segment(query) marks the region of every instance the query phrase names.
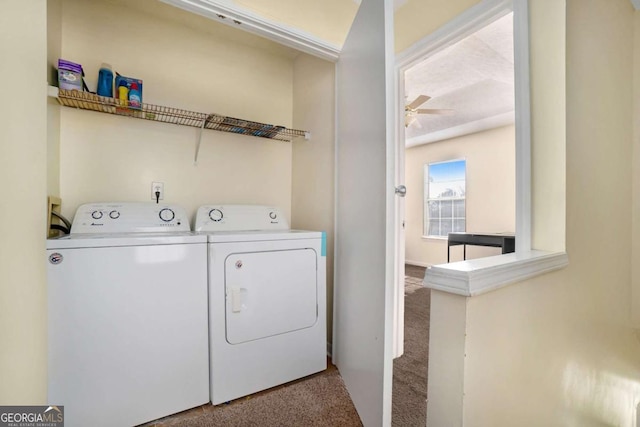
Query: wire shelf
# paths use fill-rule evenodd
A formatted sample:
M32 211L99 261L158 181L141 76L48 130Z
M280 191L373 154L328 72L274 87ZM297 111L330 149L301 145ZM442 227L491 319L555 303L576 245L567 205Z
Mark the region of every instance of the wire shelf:
M308 138L308 132L256 122L215 114L209 114L150 104L143 103L140 108L131 108L126 101L100 96L87 92L58 89L58 100L61 105L111 114L119 115L160 122L220 131L284 141L290 141L295 137L303 137Z

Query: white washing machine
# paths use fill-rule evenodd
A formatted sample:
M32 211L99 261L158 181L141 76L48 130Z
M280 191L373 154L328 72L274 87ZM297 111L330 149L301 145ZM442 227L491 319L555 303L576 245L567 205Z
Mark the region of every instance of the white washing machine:
M278 209L262 206L234 205L210 206L200 207L197 214L195 231L209 235L209 319L211 370L210 390L212 404L219 404L303 377L327 369L326 335L326 234L321 232L290 230L284 216Z
M207 277L207 254L206 237L191 234L187 216L183 209L174 205L146 203L102 203L84 205L77 209L69 237L47 240L48 272L48 325L49 333L48 376L48 403L65 406L65 426L132 426L207 403L209 399Z

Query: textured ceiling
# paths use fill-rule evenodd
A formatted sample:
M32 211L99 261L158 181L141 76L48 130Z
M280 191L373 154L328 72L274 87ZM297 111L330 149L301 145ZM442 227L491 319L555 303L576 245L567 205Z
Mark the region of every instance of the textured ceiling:
M455 44L435 54L408 70L405 75L405 93L408 104L421 94L427 95L432 98L419 108L453 109L455 113L446 115L417 115L418 123L414 123L406 129L407 140L431 142L433 138L427 141L429 134L447 135L447 130L453 130L469 124L501 116L507 116L514 112L514 86L513 29L512 14L509 14L479 31Z

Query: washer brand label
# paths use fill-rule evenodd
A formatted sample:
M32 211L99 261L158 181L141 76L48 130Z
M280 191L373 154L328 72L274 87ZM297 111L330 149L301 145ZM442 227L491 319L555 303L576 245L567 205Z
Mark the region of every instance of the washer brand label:
M50 263L55 265L60 264L63 260L63 255L59 253L54 253L49 256L49 261Z
M0 427L64 427L64 406L0 406Z

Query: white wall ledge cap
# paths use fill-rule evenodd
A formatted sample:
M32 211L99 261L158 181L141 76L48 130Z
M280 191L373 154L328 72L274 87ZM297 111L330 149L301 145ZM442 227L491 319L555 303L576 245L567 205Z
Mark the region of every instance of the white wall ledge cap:
M568 265L568 255L564 252L552 252L536 250L507 254L445 264L435 265L426 270L423 285L429 288L464 296L475 296L552 271L563 268Z

